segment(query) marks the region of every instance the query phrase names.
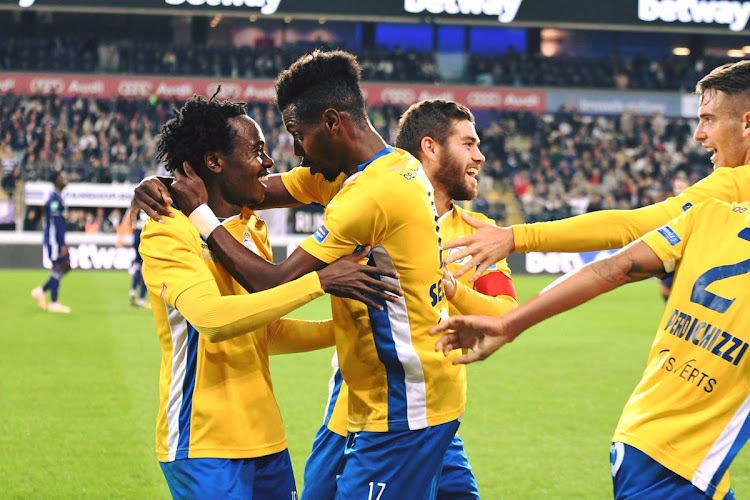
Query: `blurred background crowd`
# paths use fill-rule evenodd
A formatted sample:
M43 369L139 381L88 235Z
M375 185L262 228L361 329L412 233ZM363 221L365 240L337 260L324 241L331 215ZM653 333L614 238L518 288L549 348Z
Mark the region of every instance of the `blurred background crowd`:
M632 95L689 94L700 77L720 64L749 56L750 48L741 36L651 30L646 32L502 26L462 26L314 20L206 15L153 15L0 10L0 75L48 74L101 75L148 75L271 80L301 55L317 48L342 48L358 54L365 82L417 83L440 91L441 86L471 85L476 88L549 89L617 90ZM480 195L471 206L502 223L547 221L602 209L640 207L662 199L707 175L711 166L704 149L692 139L694 112L668 115L651 111L582 111L572 104L544 111L512 111L502 106L477 112L478 131L487 160L480 174ZM48 180L51 172L65 170L71 183L132 184L161 170L154 157L159 131L182 101L164 96L103 98L85 94L17 93L0 85L0 199L20 200L25 183ZM283 172L299 164L275 106L266 100L248 102L250 113L263 127L276 172ZM111 233L123 219L123 208L70 207L69 229ZM392 144L403 105L370 106L371 121ZM41 220L39 207L21 205L23 224L0 224L3 229L39 230Z

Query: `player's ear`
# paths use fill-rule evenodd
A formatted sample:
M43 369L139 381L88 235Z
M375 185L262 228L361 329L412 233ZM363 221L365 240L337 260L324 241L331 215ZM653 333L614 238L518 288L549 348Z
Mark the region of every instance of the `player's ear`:
M437 161L437 151L439 146L435 140L428 136L426 136L421 139L420 144L420 157L424 159L433 161Z
M327 129L333 133L337 132L341 124L341 117L338 111L332 108L328 108L323 112L322 119L323 117L323 122Z
M743 114L742 118L743 124L743 134L747 136L750 136L750 111L748 111Z
M221 161L218 154L214 152L206 152L204 155L204 162L208 170L213 173L220 173L222 169Z

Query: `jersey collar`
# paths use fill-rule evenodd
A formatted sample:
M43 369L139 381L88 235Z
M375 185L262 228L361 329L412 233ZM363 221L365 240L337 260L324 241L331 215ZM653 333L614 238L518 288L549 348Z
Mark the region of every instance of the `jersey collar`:
M391 153L396 153L392 146L388 145L382 150L375 154L375 156L366 162L358 165L357 170L361 172L374 161L381 157Z

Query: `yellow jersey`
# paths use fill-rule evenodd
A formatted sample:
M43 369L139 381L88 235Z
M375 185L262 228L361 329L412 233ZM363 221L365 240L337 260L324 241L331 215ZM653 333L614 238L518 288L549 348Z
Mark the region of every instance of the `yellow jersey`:
M417 160L405 151L387 147L366 163L359 166L359 171L349 178L327 206L323 225L301 244L301 248L322 261L330 263L362 246L371 245L369 264L394 269L401 275L397 282L405 294L397 302L383 302L384 311L378 311L358 301L333 297L331 301L337 352L342 375L349 387L348 430L381 432L419 429L455 420L463 414L465 406L465 372L451 363L454 356L447 358L434 350L434 340L427 331L449 313L442 287L442 264L439 234L432 187Z
M677 196L671 197L659 203L634 210L609 210L585 214L558 221L533 223L512 226L516 251L522 252L539 251L577 252L621 248L648 232L670 221L692 206L712 197L727 202L741 202L750 201L750 164L733 168L725 167L717 168L713 173L687 189Z
M625 406L613 440L626 443L642 451L667 468L687 479L712 498L721 499L729 489L728 467L750 435L750 355L747 351L750 332L750 288L747 283L750 267L750 203L730 205L716 200L707 200L689 210L664 226L641 238L661 259L667 272L676 270L673 287L641 380Z
M250 458L272 454L287 448L282 420L273 392L268 363L269 340L267 323L306 302L323 294L315 272L289 284L266 291L249 295L216 260L187 217L175 209L175 218L165 218L163 225L150 220L143 230L140 247L143 258L143 275L149 291L162 353L159 388L160 399L156 429L156 448L158 460L165 462L186 458ZM228 306L214 308L205 323L213 325L216 319L243 328L243 316L258 317L244 335L213 343L204 336L204 322L195 320L191 323L187 318L195 318L204 300L189 302L190 292L202 287L206 288L205 301L211 301L214 295ZM272 260L265 223L249 209L244 209L240 215L224 220L223 225L239 242L265 259ZM271 324L273 337L285 337L278 329L283 320ZM297 331L303 330L295 323Z
M489 267L474 284L469 283L469 274L462 276L457 280L467 287L474 286L475 290L493 299L490 306L493 315L499 315L517 307L517 296L511 277L511 271L504 259ZM348 387L343 381L338 365L337 353L334 353L331 363L333 373L329 381L329 392L324 414L323 424L334 433L344 436L347 431L347 415ZM473 234L478 230L467 224L460 216L464 212L473 217L488 223L495 224L493 220L480 213L467 211L455 205L439 218L441 238L445 241ZM454 273L464 265L462 261L448 265L449 272ZM475 306L480 297L467 297L467 301L472 303L470 307ZM451 314L456 314L463 311L454 310L453 304L449 302ZM471 314L477 312L469 310L465 314ZM460 370L465 370L465 365L460 365ZM478 312L489 314L486 309Z

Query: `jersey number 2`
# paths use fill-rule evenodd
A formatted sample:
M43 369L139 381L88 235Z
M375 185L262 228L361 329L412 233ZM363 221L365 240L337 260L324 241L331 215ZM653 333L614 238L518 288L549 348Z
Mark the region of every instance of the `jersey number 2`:
M717 295L705 289L714 282L740 275L750 273L750 259L738 263L715 267L702 274L696 281L693 287L691 295L691 301L719 313L725 313L735 300L735 298L728 299ZM738 235L741 239L750 240L750 228L744 228Z

